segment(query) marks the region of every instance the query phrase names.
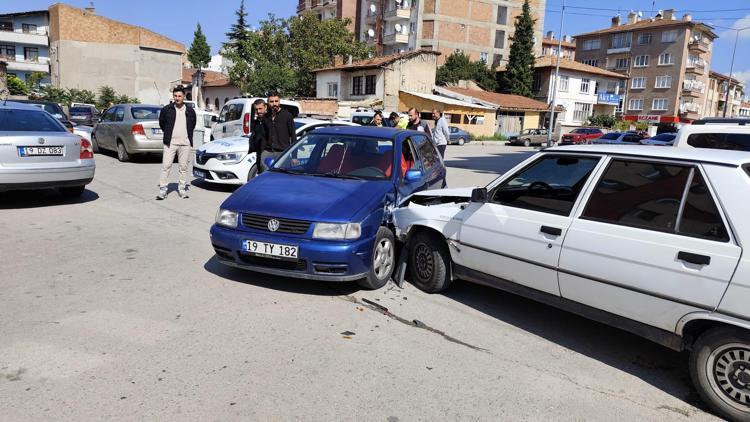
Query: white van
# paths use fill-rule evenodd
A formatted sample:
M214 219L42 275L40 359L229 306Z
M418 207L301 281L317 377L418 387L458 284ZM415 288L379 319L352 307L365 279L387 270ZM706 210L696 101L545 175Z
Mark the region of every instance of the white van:
M750 151L750 119L734 118L705 118L707 119L697 120L692 124L683 126L678 132L674 142L674 147L683 148L695 148L726 149L733 150Z
M251 123L254 119L255 115L253 104L259 97L251 98L239 98L233 99L225 103L220 113L216 123L213 127L211 133L212 140L236 136L250 135L251 129ZM295 117L299 115L301 108L299 102L281 99L281 106L287 110Z

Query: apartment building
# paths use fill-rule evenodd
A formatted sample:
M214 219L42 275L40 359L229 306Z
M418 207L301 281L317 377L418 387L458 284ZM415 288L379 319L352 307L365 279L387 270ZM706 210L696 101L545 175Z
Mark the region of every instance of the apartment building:
M569 35L563 36L563 40L556 39L553 31L548 31L542 41L542 51L541 56L545 57L548 56L555 56L559 55L558 50L563 53L559 57L575 60L575 54L576 44Z
M7 74L25 80L35 72L40 72L46 75L41 83L49 83L50 68L48 31L49 27L49 15L47 10L39 10L5 14L0 15L0 60L7 62Z
M515 17L519 15L523 4L521 0L359 0L359 20L355 36L375 47L379 56L423 49L441 52L438 64L443 64L447 57L455 51L460 50L470 56L472 60L480 60L498 66L507 62L514 27ZM535 24L535 36L536 40L535 55L540 55L542 51L542 32L546 0L529 0Z
M735 117L740 116L741 108L745 94L744 83L728 76L714 71L710 71L709 76L709 81L704 109L704 113L705 117L723 117L725 105L727 98L727 89L729 89L729 94L728 99L729 105L726 113L726 117Z
M359 21L358 17L360 13L359 8L361 4L360 0L298 0L297 15L311 12L317 14L320 20L333 19L337 19L342 20L348 18L352 21L348 28L353 34L359 34Z
M620 73L629 77L623 101L622 117L627 120L671 123L688 122L705 116L706 88L709 83L709 70L714 40L717 36L710 27L702 23L693 21L691 15L685 14L678 20L673 10L666 10L651 18L643 19L636 12L628 14L626 22L622 23L619 16L613 17L609 28L576 36L576 60L582 63Z

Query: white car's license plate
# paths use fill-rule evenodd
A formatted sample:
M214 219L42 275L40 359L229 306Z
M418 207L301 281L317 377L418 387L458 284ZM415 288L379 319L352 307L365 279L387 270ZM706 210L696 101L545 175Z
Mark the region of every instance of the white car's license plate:
M39 156L64 156L64 146L26 146L24 147L18 147L19 157Z
M298 258L298 246L283 245L250 240L244 240L242 247L242 251L258 255L297 260Z
M200 170L194 169L193 168L193 173L194 177L205 179L207 175L206 172Z
M162 135L163 133L161 129L156 128L152 128L151 131L153 135Z

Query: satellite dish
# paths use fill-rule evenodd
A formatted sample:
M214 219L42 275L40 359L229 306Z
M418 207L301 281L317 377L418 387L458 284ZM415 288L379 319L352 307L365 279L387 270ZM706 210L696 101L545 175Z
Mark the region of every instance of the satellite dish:
M399 33L402 31L402 25L398 24L394 24L396 25L394 27L396 32Z
M372 38L373 37L375 36L375 31L373 29L369 29L367 32L368 36Z
M377 9L375 5L376 4L371 4L370 7L370 11L373 13L375 13Z
M642 11L638 11L637 15L640 17L644 16L643 15L643 12Z
M407 26L403 26L402 30L402 34L407 35L409 32L409 28Z
M396 5L397 4L401 4L402 2L402 0L395 0Z

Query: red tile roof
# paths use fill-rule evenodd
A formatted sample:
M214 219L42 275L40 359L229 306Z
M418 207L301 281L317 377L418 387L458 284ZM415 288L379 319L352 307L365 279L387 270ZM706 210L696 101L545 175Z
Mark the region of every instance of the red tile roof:
M345 64L312 70L316 72L332 70L355 70L379 68L390 64L398 60L411 58L423 54L427 54L440 55L440 52L429 50L417 50L408 52L370 58L354 62L350 64Z
M202 71L204 75L203 78L204 82L204 86L216 86L214 85L209 85L209 83L226 79L228 80L228 76L220 72L203 69ZM182 68L182 84L188 84L192 83L192 76L196 73L197 69L193 68Z
M473 97L486 102L497 105L499 109L531 111L546 111L551 107L546 103L529 98L517 95L497 93L488 91L454 87L444 87L448 90L461 95Z
M625 75L603 69L593 66L587 65L583 63L575 61L569 58L561 58L560 63L560 68L563 69L604 76L621 79L629 79ZM544 56L536 59L535 68L556 67L556 56Z

